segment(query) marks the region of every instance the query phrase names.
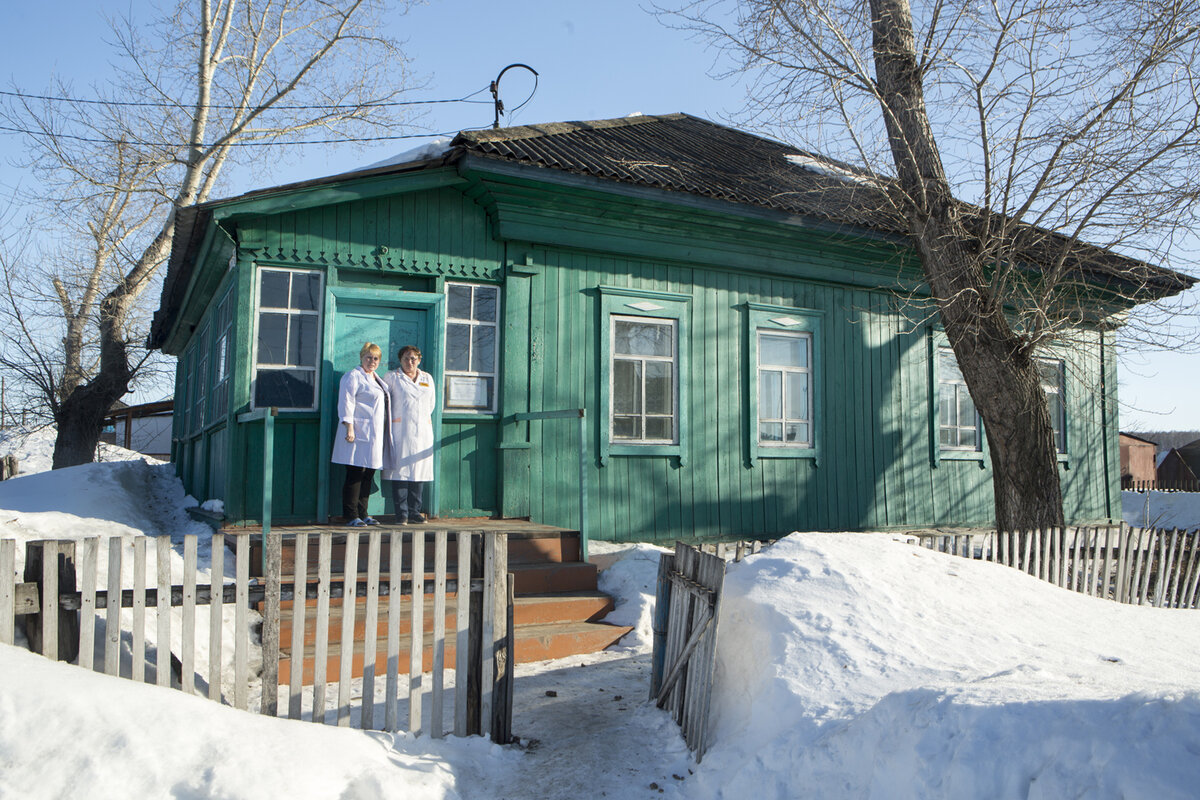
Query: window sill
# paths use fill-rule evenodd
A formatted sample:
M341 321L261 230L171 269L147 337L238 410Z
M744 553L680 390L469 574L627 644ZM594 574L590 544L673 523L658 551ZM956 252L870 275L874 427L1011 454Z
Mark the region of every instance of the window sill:
M610 457L672 457L678 457L680 465L683 465L685 458L684 448L679 444L647 444L643 445L631 444L610 444L602 455L602 464Z
M813 447L796 447L763 445L758 444L754 454L755 459L811 459L816 460L818 456L818 450Z
M497 412L481 411L477 412L457 410L449 411L443 410L441 417L442 422L461 422L465 423L494 422L498 420L499 416Z

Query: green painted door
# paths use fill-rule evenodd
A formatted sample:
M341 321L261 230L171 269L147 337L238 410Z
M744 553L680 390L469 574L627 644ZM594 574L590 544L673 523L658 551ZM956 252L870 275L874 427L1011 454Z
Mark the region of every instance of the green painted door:
M359 365L361 347L368 341L377 344L383 352L378 373L382 375L399 366L397 355L401 347L412 344L422 351L423 364L434 362L427 339L429 310L422 308L403 308L366 301L340 301L336 312L332 359L333 370L337 377ZM344 477L343 468L339 465L331 465L329 507L331 514L341 515L341 494ZM390 513L391 501L383 495L380 473L376 473L374 490L369 501L369 514ZM337 382L332 381L330 394L325 400L328 408L333 409L336 426Z

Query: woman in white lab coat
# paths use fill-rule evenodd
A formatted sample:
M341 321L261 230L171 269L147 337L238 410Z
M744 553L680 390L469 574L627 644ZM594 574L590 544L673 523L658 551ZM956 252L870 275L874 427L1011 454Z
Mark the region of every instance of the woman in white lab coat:
M367 506L375 471L384 466L385 458L391 456L390 397L387 387L376 372L381 360L381 348L367 341L360 351L360 366L346 373L340 381L338 406L339 430L335 437L331 461L347 466L343 490L343 512L349 526L378 525L377 521L368 515Z
M436 402L436 394L432 378L428 373L420 370L421 352L417 347L408 344L398 352L399 368L388 373L384 379L391 396L391 430L393 445L392 454L382 476L391 482L397 524L420 523L427 519L422 513L423 483L433 480L433 448L434 440L432 416Z

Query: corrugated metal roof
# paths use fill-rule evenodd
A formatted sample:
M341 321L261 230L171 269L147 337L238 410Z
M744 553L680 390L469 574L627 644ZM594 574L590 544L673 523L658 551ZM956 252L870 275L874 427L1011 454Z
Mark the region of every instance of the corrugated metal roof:
M571 122L463 132L451 144L473 154L601 178L767 208L897 233L903 232L902 219L888 207L879 183L866 173L775 141L680 113L584 122Z

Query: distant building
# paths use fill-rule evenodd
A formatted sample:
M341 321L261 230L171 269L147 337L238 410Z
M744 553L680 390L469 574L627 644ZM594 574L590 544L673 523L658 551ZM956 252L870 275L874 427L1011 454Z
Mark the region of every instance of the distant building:
M1157 472L1157 481L1159 486L1166 488L1196 486L1200 473L1200 439L1183 446L1170 449L1159 457Z
M114 406L104 420L105 432L102 436L103 441L165 461L170 461L174 403L173 399L130 406L119 404Z
M1156 457L1157 443L1130 433L1121 432L1119 436L1121 480L1125 488L1134 482L1153 481L1157 478Z

